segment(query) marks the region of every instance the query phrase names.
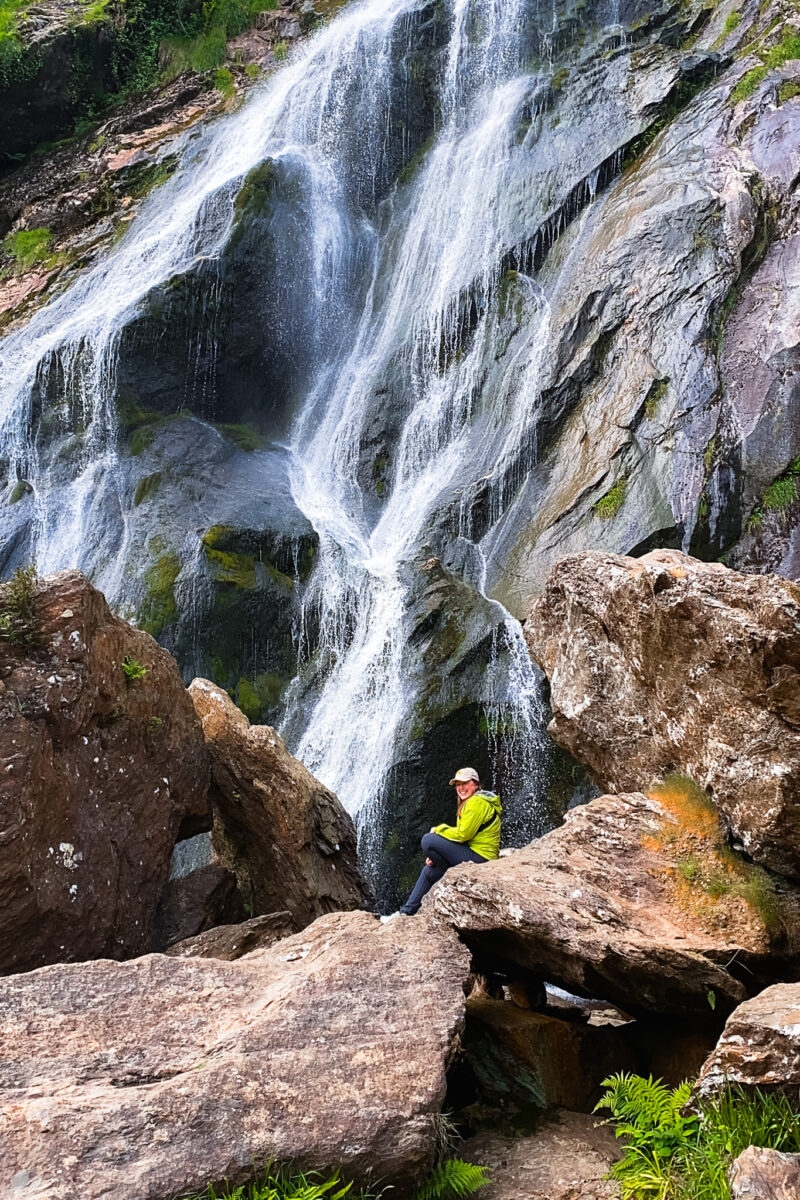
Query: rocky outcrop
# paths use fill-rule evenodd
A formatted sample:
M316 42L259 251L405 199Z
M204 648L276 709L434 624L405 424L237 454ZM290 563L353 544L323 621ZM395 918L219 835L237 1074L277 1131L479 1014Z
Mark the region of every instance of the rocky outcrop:
M0 853L0 971L21 972L47 963L96 957L127 958L151 949L157 907L169 874L172 851L178 837L211 824L208 803L208 763L201 727L174 660L149 637L111 614L104 598L77 572L64 572L38 582L26 617L26 599L6 586L0 599L0 615L5 633L0 639Z
M795 1200L800 1193L800 1155L752 1146L737 1157L730 1171L731 1193L732 1200Z
M745 575L671 551L657 551L637 559L591 552L567 557L555 566L543 593L530 610L524 629L531 652L550 680L553 719L549 727L554 739L588 767L603 788L622 791L647 788L672 771L683 772L708 790L733 835L753 859L775 870L797 878L800 868L800 588L778 577Z
M484 1200L618 1200L621 1194L617 1183L607 1178L611 1166L620 1155L620 1147L609 1127L598 1124L591 1116L563 1111L541 1127L535 1135L512 1139L492 1134L479 1135L464 1143L459 1152L468 1160L485 1165L490 1171L490 1183L479 1193Z
M165 952L169 956L184 958L210 958L233 961L256 950L266 949L282 939L290 937L297 929L289 911L284 911L253 918L237 924L221 925L169 946Z
M677 885L682 876L670 850L671 840L683 837L681 823L655 800L639 794L602 797L568 813L564 825L525 848L488 864L451 869L426 900L440 917L454 925L483 965L512 966L581 994L613 1000L628 1010L709 1014L711 1003L725 1012L744 998L773 953L776 943L784 946L784 964L797 971L796 951L779 925L777 935L770 934L765 917L745 904L715 922L708 895L701 890L686 893ZM794 929L797 897L787 898L786 928Z
M236 875L240 893L258 914L287 909L300 927L323 913L359 907L367 899L357 865L355 833L352 822L338 800L296 759L289 754L280 736L268 726L253 726L223 690L206 680L196 679L188 690L201 723L212 766L211 800L214 811L213 841L216 858Z
M6 980L0 986L0 1039L4 1047L0 1084L3 1137L2 1190L13 1177L50 1200L94 1200L116 1190L128 1200L163 1200L204 1189L209 1182L241 1183L268 1160L322 1171L338 1168L360 1181L377 1180L407 1195L431 1167L448 1063L462 1025L468 954L454 936L422 919L383 926L367 913L326 915L299 935L234 962L150 956L124 964L108 962L59 966Z
M770 987L736 1008L729 1018L717 1046L704 1065L696 1085L695 1093L701 1100L715 1094L728 1084L735 1084L796 1095L800 1080L800 984L781 983Z

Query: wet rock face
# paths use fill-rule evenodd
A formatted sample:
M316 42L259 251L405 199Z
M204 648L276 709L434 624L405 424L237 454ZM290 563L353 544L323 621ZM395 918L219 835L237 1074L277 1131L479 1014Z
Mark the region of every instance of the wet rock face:
M732 1200L794 1200L800 1193L800 1154L785 1153L774 1150L751 1146L738 1156L730 1171L731 1192Z
M549 729L555 739L588 768L602 786L616 790L648 787L672 771L683 772L708 790L734 837L755 861L795 879L800 871L800 589L779 577L744 575L673 552L660 551L639 560L597 553L569 556L558 563L524 624L528 646L550 680L553 718Z
M796 1095L800 1080L800 985L793 983L781 983L770 987L736 1008L729 1018L716 1047L704 1065L695 1088L695 1096L704 1099L717 1094L728 1084Z
M511 969L549 980L579 994L611 1000L630 1010L708 1015L712 991L716 1012L727 1011L746 996L781 944L781 934L771 935L762 922L743 913L724 926L713 927L700 905L690 906L674 885L676 870L665 848L669 838L680 834L679 826L659 803L641 794L602 797L568 813L564 825L525 848L491 863L451 868L426 901L439 916L453 924L485 968ZM797 948L784 945L783 969L797 970Z
M445 1072L463 1022L463 985L469 970L468 954L451 932L434 928L424 919L383 927L367 913L325 916L301 934L234 962L150 956L123 965L107 962L62 966L10 979L0 985L0 1026L4 1057L0 1073L0 1100L4 1109L3 1182L24 1170L35 1188L55 1200L95 1200L115 1187L130 1200L166 1200L226 1180L234 1186L269 1161L324 1171L339 1168L363 1183L371 1178L411 1195L433 1162L438 1114L445 1094ZM41 1098L58 1092L57 1107Z
M360 907L367 898L356 860L355 832L351 820L334 795L321 785L299 761L289 754L280 736L268 726L252 726L224 691L206 680L196 679L188 690L201 723L212 765L211 801L214 812L213 844L217 861L235 874L241 895L256 913L268 913L287 909L300 927L325 912Z
M209 826L207 757L201 727L174 660L150 638L112 615L102 595L78 572L63 572L38 582L30 647L0 639L0 825L7 831L0 847L0 971L18 972L54 962L98 957L127 958L151 949L156 910L169 874L170 857L179 833ZM124 660L146 669L142 678L126 678Z

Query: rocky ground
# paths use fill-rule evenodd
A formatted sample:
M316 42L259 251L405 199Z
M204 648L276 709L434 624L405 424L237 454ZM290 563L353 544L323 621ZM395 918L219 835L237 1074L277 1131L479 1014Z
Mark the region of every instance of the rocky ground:
M617 1071L659 1075L671 1086L696 1077L695 1102L707 1102L730 1082L796 1097L800 1079L800 974L797 886L732 849L725 804L683 774L638 793L609 793L570 813L565 825L488 865L454 868L426 899L421 915L380 924L373 913L332 911L366 903L355 865L353 829L337 802L286 751L272 729L250 725L224 692L204 680L185 690L174 662L152 639L111 615L101 595L76 573L64 573L0 597L2 808L9 851L2 860L4 980L0 980L0 1187L10 1196L86 1200L118 1190L134 1200L169 1200L210 1183L245 1181L266 1160L325 1171L340 1168L356 1182L390 1184L409 1200L441 1150L444 1108L466 1138L457 1153L491 1168L488 1200L616 1200L622 1193L607 1173L623 1147L591 1113L607 1076ZM612 720L605 745L589 696L601 694L613 622L587 625L576 599L568 622L553 601L567 577L591 571L596 607L611 596L618 625L633 624L627 653L614 655L615 681L626 696L643 667L634 629L652 628L665 596L684 586L682 647L702 628L711 648L723 580L738 619L728 621L727 656L709 652L702 695L710 724L734 694L726 681L739 654L782 639L786 609L772 602L783 581L738 575L669 553L638 562L593 554L556 568L526 633L551 672L555 712L585 725L595 753L615 751L618 770L640 771L640 743L632 741L627 764ZM762 1200L796 1195L797 1155L750 1147L731 1167L732 1197ZM191 908L209 871L228 878L241 906L260 914L228 924L219 910ZM584 662L583 704L564 702L572 652ZM753 669L750 702L770 706ZM658 701L643 684L643 711L653 721ZM182 926L165 953L141 953ZM784 803L792 806L793 766L788 754ZM728 888L708 886L712 871L727 872ZM40 775L19 771L25 753ZM674 584L653 587L667 568ZM637 606L620 602L633 585ZM673 720L696 721L689 706ZM116 880L113 903L102 884ZM149 787L161 770L169 783Z

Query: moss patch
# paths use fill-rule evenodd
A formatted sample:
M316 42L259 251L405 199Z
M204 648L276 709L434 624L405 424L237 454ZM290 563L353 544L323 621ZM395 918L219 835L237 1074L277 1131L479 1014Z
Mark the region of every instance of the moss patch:
M656 416L660 404L668 390L668 379L655 379L651 384L646 395L645 400L644 409L646 417L651 420Z
M2 242L3 252L13 260L16 267L21 270L27 270L49 258L52 241L51 231L45 227L23 230L9 234Z
M612 487L593 507L593 511L600 519L607 520L612 519L620 509L624 501L627 490L627 477L621 476Z
M143 503L147 498L155 494L160 486L162 478L162 472L155 472L140 479L137 485L134 496L134 506L137 507Z
M237 704L241 711L253 722L257 721L263 712L275 707L280 700L285 684L279 675L272 673L262 673L256 675L253 680L240 678L237 685Z
M144 579L146 592L139 614L138 626L157 638L166 626L177 620L178 613L174 590L174 586L181 568L179 557L174 550L165 550L165 544L162 538L153 538L150 543L150 551L158 556L145 573Z
M753 94L770 70L776 69L788 61L800 58L800 35L794 32L786 32L778 44L768 50L757 51L762 60L762 65L753 68L742 77L732 91L729 98L730 103L735 104Z
M245 423L239 424L220 424L216 426L228 439L232 441L243 451L252 452L264 446L264 439L252 425Z
M798 477L800 477L800 457L792 461L787 469L771 483L751 512L745 525L749 532L755 532L763 526L765 513L769 512L781 514L786 513L798 498Z
M779 86L777 96L779 105L780 105L800 95L800 83L789 80L784 80Z

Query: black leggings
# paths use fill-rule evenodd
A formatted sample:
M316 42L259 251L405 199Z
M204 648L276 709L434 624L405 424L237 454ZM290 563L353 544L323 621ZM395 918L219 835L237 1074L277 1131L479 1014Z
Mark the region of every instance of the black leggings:
M431 859L433 866L424 866L410 895L400 911L408 915L413 915L418 911L423 898L434 884L440 880L449 867L465 862L484 863L488 860L474 851L465 843L455 842L435 833L428 833L421 839L421 846L427 857Z

